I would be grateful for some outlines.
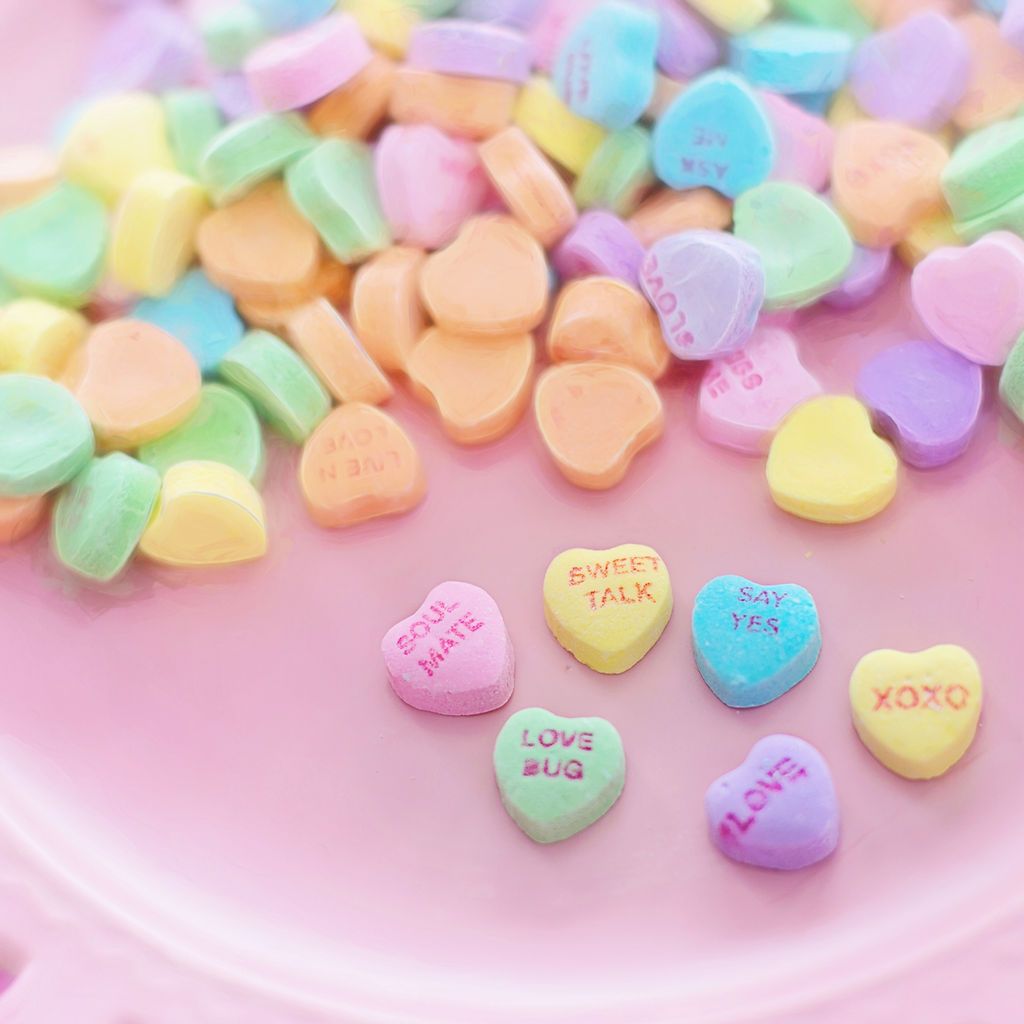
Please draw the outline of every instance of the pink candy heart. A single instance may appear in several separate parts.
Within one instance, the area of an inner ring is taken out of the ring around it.
[[[800,361],[795,340],[788,331],[760,324],[744,349],[712,362],[706,370],[701,384],[699,400],[698,429],[705,438],[715,443],[749,454],[765,454],[778,425],[796,405],[822,393],[822,386]]]
[[[759,98],[771,124],[776,145],[776,158],[769,180],[778,181],[793,181],[804,184],[813,191],[821,191],[828,185],[831,175],[835,133],[831,125],[822,118],[808,112],[785,97],[761,91]]]
[[[486,591],[469,583],[448,581],[434,588],[414,615],[399,622],[384,636],[381,647],[390,682],[397,695],[411,707],[440,714],[456,716],[484,713],[503,706],[511,698],[514,682],[514,657],[512,644],[497,604]]]
[[[912,299],[917,312],[932,335],[948,347],[979,364],[999,366],[1005,362],[1013,345],[1024,330],[1024,241],[1009,232],[993,232],[967,248],[945,247],[932,252],[915,268],[912,278]]]

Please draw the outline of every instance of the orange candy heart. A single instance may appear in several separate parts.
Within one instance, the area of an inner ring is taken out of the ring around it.
[[[548,351],[552,362],[574,362],[590,360],[618,363],[631,366],[655,381],[668,369],[670,357],[657,316],[650,304],[638,291],[619,279],[608,277],[592,277],[572,281],[563,288],[557,301],[548,335]]]
[[[452,76],[401,66],[394,80],[390,106],[391,117],[398,123],[430,123],[450,134],[473,139],[487,139],[510,123],[519,89],[514,83],[481,78]]]
[[[341,307],[348,303],[352,287],[352,271],[347,265],[333,259],[326,259],[322,264],[309,293],[298,302],[256,302],[249,300],[238,300],[237,305],[238,312],[251,327],[267,330],[273,333],[284,333],[289,321],[302,306],[322,297],[335,307]]]
[[[707,188],[696,188],[679,192],[667,189],[656,193],[644,201],[629,219],[628,224],[642,245],[647,249],[664,237],[691,229],[727,230],[732,222],[732,204],[724,196]]]
[[[499,338],[476,338],[454,335],[435,328],[427,331],[412,353],[408,363],[409,378],[420,397],[436,406],[448,435],[461,444],[480,444],[492,441],[506,434],[518,423],[529,401],[535,355],[534,339],[528,334]]]
[[[0,498],[0,547],[10,545],[25,537],[37,527],[44,516],[48,506],[48,499],[46,495],[34,495],[34,496],[10,498]]]
[[[426,260],[421,277],[421,293],[425,304],[437,325],[452,333],[475,335],[507,335],[528,333],[541,323],[546,313],[548,298],[548,277],[545,256],[538,242],[514,219],[499,215],[484,215],[467,220],[455,241]]]
[[[998,23],[991,17],[980,12],[974,12],[956,20],[956,24],[967,42],[971,56],[971,74],[963,97],[953,112],[952,121],[962,132],[969,132],[1016,114],[1024,104],[1024,54],[1000,34]]]
[[[660,396],[650,380],[634,369],[617,365],[591,362],[561,364],[546,371],[539,380],[535,396],[535,414],[542,439],[562,473],[574,484],[589,489],[608,489],[622,480],[635,454],[661,436],[664,425],[664,414]]]
[[[141,321],[122,319],[107,322],[95,328],[69,361],[65,381],[89,416],[102,449],[129,450],[162,436],[184,421],[199,406],[201,379],[198,363],[183,343],[158,327]]]
[[[309,127],[320,136],[359,139],[367,139],[386,116],[396,73],[395,64],[383,55],[375,54],[368,64],[350,81],[315,104],[309,114]]]
[[[856,241],[865,246],[883,248],[899,243],[917,223],[943,208],[944,198],[940,182],[941,173],[949,158],[948,150],[930,135],[893,122],[859,120],[845,125],[837,135],[833,167],[832,194],[834,205],[849,227]]]
[[[408,511],[421,501],[426,492],[426,482],[419,457],[409,438],[394,419],[373,406],[355,403],[338,407],[322,421],[306,442],[299,467],[299,482],[310,515],[320,526],[344,527],[378,517]]]

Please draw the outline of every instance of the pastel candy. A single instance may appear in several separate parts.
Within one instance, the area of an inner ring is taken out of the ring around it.
[[[422,250],[408,247],[392,247],[374,257],[360,268],[353,283],[351,309],[352,323],[360,340],[371,357],[385,372],[404,372],[411,354],[425,327],[425,316],[420,295],[419,278],[426,255]]]
[[[535,67],[544,73],[549,73],[555,62],[560,49],[568,34],[578,22],[582,18],[597,6],[599,0],[560,0],[560,3],[544,3],[539,13],[535,17],[530,28],[530,37]]]
[[[394,79],[389,108],[391,116],[397,123],[430,123],[452,135],[473,139],[486,139],[504,127],[512,120],[518,92],[516,83],[498,80],[447,75],[401,66]]]
[[[777,429],[786,416],[802,402],[821,394],[822,388],[817,379],[801,364],[794,336],[780,328],[759,324],[743,349],[715,360],[708,366],[701,381],[698,409],[698,430],[707,440],[749,454],[766,454]]]
[[[898,461],[890,445],[872,433],[868,410],[853,397],[825,395],[801,404],[783,423],[771,444],[766,471],[772,498],[780,508],[802,518],[825,523],[852,523],[867,519],[881,512],[894,497],[898,480]]]
[[[1024,2],[1020,0],[1007,0],[1000,22],[1000,33],[1005,39],[1019,50],[1024,50]]]
[[[366,40],[374,49],[394,59],[405,58],[413,30],[421,20],[420,13],[409,0],[345,0],[344,7],[356,21]]]
[[[892,122],[854,121],[844,126],[837,135],[832,178],[832,201],[858,243],[877,248],[893,245],[904,237],[917,221],[941,209],[943,202],[940,177],[949,157],[943,145],[927,134]]]
[[[56,379],[72,354],[85,337],[89,325],[83,316],[73,311],[35,299],[17,299],[0,308],[0,372],[22,372]]]
[[[309,24],[327,15],[335,5],[335,0],[247,0],[262,22],[275,32],[286,32]]]
[[[238,310],[245,321],[252,328],[268,330],[277,333],[284,333],[292,316],[305,304],[319,298],[325,299],[337,307],[344,307],[349,303],[352,291],[353,273],[349,266],[333,259],[326,259],[321,263],[316,275],[300,296],[284,300],[266,299],[258,301],[250,299],[238,299]]]
[[[731,33],[740,33],[748,31],[753,28],[767,17],[771,10],[772,4],[771,0],[689,0],[690,6],[706,17],[722,30]]]
[[[144,299],[135,306],[132,317],[158,326],[183,342],[195,358],[204,375],[215,373],[225,353],[240,341],[245,329],[235,310],[231,296],[214,285],[201,269],[193,269],[184,275],[165,297]]]
[[[49,190],[57,181],[59,170],[56,156],[46,147],[28,144],[0,148],[0,212],[33,200]]]
[[[438,409],[446,432],[456,442],[464,444],[488,443],[505,435],[519,422],[529,402],[533,378],[535,346],[532,336],[527,334],[481,339],[450,334],[434,327],[425,333],[408,358],[406,371],[415,391]]]
[[[138,320],[124,319],[109,321],[95,328],[68,365],[65,378],[93,425],[98,440],[103,448],[128,450],[161,436],[185,420],[198,406],[201,381],[198,367],[191,354],[180,341],[159,328]]]
[[[769,179],[776,181],[789,181],[805,185],[811,191],[820,191],[826,187],[830,179],[834,149],[834,131],[827,121],[806,111],[786,98],[772,93],[763,92],[758,97],[769,119],[776,144],[776,159]]]
[[[717,64],[720,56],[720,45],[717,37],[707,24],[688,7],[673,0],[656,0],[654,6],[659,16],[660,29],[657,56],[658,67],[671,78],[687,80],[695,77]]]
[[[286,176],[288,193],[296,207],[316,228],[330,251],[342,262],[356,262],[388,246],[391,242],[390,231],[381,210],[369,151],[363,144],[349,140],[333,139],[322,142],[311,152],[287,169]]]
[[[552,362],[576,362],[594,360],[630,365],[653,380],[660,378],[668,368],[669,355],[657,318],[649,304],[635,288],[617,279],[605,277],[589,277],[567,283],[559,295],[548,331],[548,352]]]
[[[752,85],[782,94],[831,93],[845,82],[853,41],[846,32],[796,22],[774,21],[732,39],[730,43],[730,66],[747,79]]]
[[[1024,54],[1001,35],[998,24],[994,19],[979,12],[973,12],[956,19],[956,26],[966,39],[970,53],[970,75],[964,96],[953,112],[952,122],[963,132],[970,131],[1016,114],[1024,103]]]
[[[942,174],[942,188],[952,213],[958,221],[968,221],[1012,202],[1024,193],[1024,117],[1017,117],[982,129],[967,136],[955,149]]]
[[[161,438],[139,447],[138,460],[162,475],[171,467],[182,462],[195,461],[217,462],[230,466],[253,482],[258,482],[262,476],[264,465],[264,446],[258,419],[251,403],[238,391],[220,384],[208,383],[203,386],[198,407],[188,419]]]
[[[107,220],[103,205],[87,191],[75,185],[62,183],[34,200],[0,215],[0,273],[19,293],[73,306],[83,306],[102,277],[108,239]]]
[[[148,523],[161,487],[160,474],[123,453],[116,452],[93,460],[60,494],[54,507],[52,541],[54,550],[61,563],[80,576],[105,583],[119,575],[133,554]]]
[[[199,176],[217,205],[225,205],[243,197],[261,183],[277,176],[314,147],[315,140],[300,117],[292,114],[271,114],[263,113],[235,121],[216,136],[203,155]]]
[[[195,252],[195,238],[200,223],[208,211],[206,193],[196,181],[176,171],[152,170],[139,175],[124,192],[113,222],[110,247],[110,271],[115,280],[127,288],[144,295],[163,296],[169,292],[193,259]]]
[[[654,88],[654,70],[659,34],[659,23],[656,14],[618,0],[604,0],[578,21],[562,44],[554,69],[553,80],[558,95],[574,113],[615,131],[625,128],[638,120],[650,101]]]
[[[858,39],[869,32],[867,4],[860,5],[857,0],[781,0],[779,7],[788,15],[801,21],[842,30]]]
[[[367,139],[387,115],[396,74],[395,64],[381,54],[375,53],[368,64],[352,79],[316,103],[308,112],[308,122],[313,131],[323,136]]]
[[[981,367],[935,341],[909,341],[882,351],[864,366],[857,379],[857,396],[871,410],[877,431],[892,440],[903,461],[919,468],[929,468],[946,464],[965,450],[974,432],[981,407],[983,386]]]
[[[399,424],[385,413],[372,406],[354,403],[339,406],[323,420],[306,442],[299,468],[299,483],[311,518],[320,526],[331,528],[349,526],[382,516],[405,513],[418,505],[426,493],[426,481],[417,451]]]
[[[511,715],[499,733],[494,747],[494,768],[502,803],[512,819],[530,838],[539,843],[551,843],[567,839],[598,821],[617,802],[625,784],[625,757],[621,738],[612,724],[601,718],[562,718],[542,708],[528,708]]]
[[[430,249],[440,248],[454,240],[462,223],[482,208],[487,186],[486,178],[475,146],[467,141],[451,138],[431,125],[391,125],[380,135],[374,154],[376,182],[382,210],[395,239],[404,244]]]
[[[209,65],[221,71],[236,71],[243,67],[246,58],[266,37],[268,27],[252,3],[237,1],[202,12],[198,25]]]
[[[568,480],[578,486],[595,490],[611,488],[622,480],[636,454],[657,439],[664,429],[664,412],[658,392],[648,378],[632,368],[604,363],[564,363],[550,368],[541,375],[535,391],[535,414],[541,437],[556,465]]]
[[[521,90],[515,108],[515,122],[549,157],[574,174],[582,173],[607,135],[601,126],[576,114],[563,103],[547,79],[535,76]]]
[[[852,93],[863,110],[872,117],[901,121],[919,128],[934,130],[945,124],[965,93],[970,69],[970,55],[966,41],[955,24],[936,11],[925,11],[888,30],[870,36],[860,44],[851,66],[850,83]]]
[[[614,214],[604,210],[589,210],[580,216],[573,228],[567,233],[552,254],[552,264],[561,279],[567,280],[595,275],[617,278],[634,287],[638,284],[640,268],[644,258],[644,249],[629,226]]]
[[[583,209],[598,208],[606,209],[622,217],[632,214],[653,181],[651,136],[647,130],[638,126],[630,126],[620,131],[609,134],[597,149],[577,179],[573,192],[577,204]]]
[[[526,30],[532,26],[546,6],[544,0],[462,0],[457,6],[459,16],[486,22],[505,25],[521,30]]]
[[[821,754],[807,742],[790,735],[771,735],[755,743],[741,766],[717,779],[706,792],[705,807],[711,841],[725,855],[739,862],[766,868],[792,870],[807,867],[828,857],[839,843],[839,808],[831,775]]]
[[[531,60],[528,42],[522,34],[508,27],[469,20],[448,19],[422,23],[414,29],[411,36],[407,59],[411,66],[439,73],[520,82],[525,82],[530,74]]]
[[[945,345],[972,361],[986,365],[1001,366],[1024,328],[1024,241],[1009,232],[996,232],[966,248],[950,247],[936,250],[914,269],[911,292],[915,309],[930,332]]]
[[[49,507],[49,503],[46,495],[32,495],[18,498],[0,497],[0,548],[12,545],[32,533],[42,521]]]
[[[888,277],[892,262],[892,250],[888,248],[871,248],[855,245],[853,258],[841,282],[822,299],[826,304],[838,309],[850,309],[861,305],[870,300],[880,289]]]
[[[372,52],[356,21],[351,15],[338,13],[311,23],[287,35],[279,36],[261,44],[246,57],[244,68],[250,89],[263,108],[273,111],[295,110],[315,102],[352,79],[370,62]]]
[[[198,179],[202,156],[206,149],[223,127],[223,120],[213,95],[204,89],[179,89],[164,93],[163,102],[169,142],[177,169],[192,178]]]
[[[1024,344],[1019,338],[1011,352],[1000,374],[999,387],[999,394],[1003,402],[1016,416],[1020,420],[1024,423]]]
[[[240,72],[228,72],[215,75],[210,83],[210,88],[221,114],[229,121],[249,118],[257,115],[260,111],[244,74]]]
[[[755,95],[743,80],[730,72],[715,71],[698,79],[673,102],[656,124],[653,137],[654,167],[659,178],[674,189],[708,186],[731,198],[764,181],[771,171],[775,158],[775,146],[769,122]]]
[[[644,201],[629,219],[628,224],[633,233],[643,246],[649,247],[662,238],[692,229],[725,230],[732,224],[732,205],[726,198],[708,188],[698,188],[681,192],[665,189],[655,193]]]
[[[261,417],[279,434],[296,444],[302,444],[331,409],[330,398],[313,372],[292,349],[276,336],[264,331],[252,331],[224,356],[220,366],[220,376],[249,399]]]
[[[849,689],[854,726],[865,747],[889,770],[908,779],[930,779],[944,774],[963,757],[974,739],[982,707],[983,689],[979,666],[965,648],[945,643],[914,654],[887,649],[874,651],[860,660],[854,670]]]
[[[93,432],[86,414],[66,388],[45,378],[17,373],[0,374],[0,499],[22,498],[46,493],[69,481],[87,464],[94,451]]]
[[[469,583],[448,581],[433,588],[415,613],[392,627],[382,640],[381,649],[390,683],[396,694],[412,708],[452,716],[475,715],[491,711],[506,704],[513,692],[515,665],[512,643],[498,605],[486,591]]]
[[[641,269],[639,284],[659,314],[664,340],[673,354],[683,360],[702,360],[735,351],[745,345],[753,330],[765,296],[765,277],[760,256],[752,246],[726,233],[695,230],[671,236],[656,243],[648,252]]]
[[[914,224],[905,236],[895,247],[895,252],[905,266],[913,269],[928,256],[939,249],[950,246],[961,247],[964,241],[949,212],[943,210],[922,219]]]
[[[810,592],[795,584],[762,585],[740,576],[718,576],[704,586],[695,599],[692,617],[692,643],[698,669],[710,689],[727,706],[735,708],[760,707],[773,701],[794,687],[810,673],[817,661],[822,643],[818,611]]]
[[[547,309],[548,293],[547,267],[540,244],[517,222],[505,216],[485,215],[466,221],[455,242],[426,259],[421,276],[421,291],[425,306],[439,327],[456,334],[505,335],[529,332],[541,322]]]
[[[217,462],[192,461],[177,464],[166,472],[156,508],[139,544],[139,551],[151,560],[170,566],[189,567],[235,564],[261,558],[267,551],[266,523],[262,499],[251,483],[233,468]]]

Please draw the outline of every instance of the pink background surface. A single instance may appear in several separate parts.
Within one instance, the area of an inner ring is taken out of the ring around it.
[[[695,375],[678,369],[663,388],[669,428],[614,492],[590,495],[567,486],[548,461],[529,419],[506,441],[475,452],[450,446],[429,412],[402,394],[392,408],[420,446],[431,485],[427,502],[410,516],[331,534],[307,521],[294,484],[294,453],[275,445],[266,489],[273,553],[260,565],[190,577],[138,565],[108,594],[86,591],[55,568],[43,537],[0,555],[0,965],[25,970],[0,1003],[0,1020],[53,1024],[74,1004],[76,1022],[211,1020],[245,1007],[248,1021],[779,1021],[1003,1021],[1024,945],[1024,813],[1019,583],[1024,474],[1022,436],[989,399],[980,433],[964,459],[936,473],[905,471],[895,503],[872,523],[833,529],[789,518],[770,503],[760,462],[712,448],[695,436]],[[986,703],[976,744],[946,779],[920,785],[893,777],[862,748],[851,728],[845,687],[858,657],[880,646],[916,650],[940,642],[962,643],[976,655],[986,679]],[[739,762],[758,737],[789,731],[819,746],[832,766],[843,812],[841,848],[828,862],[792,875],[743,868],[716,854],[706,837],[701,798],[710,781]],[[550,848],[531,844],[501,810],[489,764],[494,737],[508,713],[536,703],[563,715],[602,714],[622,732],[629,766],[625,793],[607,817],[579,836]],[[488,589],[502,608],[517,651],[517,689],[507,709],[470,720],[443,719],[404,707],[386,686],[378,639],[443,579],[466,579]],[[691,598],[708,579],[723,572],[809,587],[822,613],[824,651],[814,674],[765,709],[737,712],[723,707],[698,678],[688,643]],[[622,677],[599,677],[562,652],[544,627],[540,586],[548,560],[567,546],[608,547],[626,540],[654,545],[670,567],[678,607],[662,640],[638,667]],[[0,0],[8,101],[0,105],[0,140],[41,137],[73,85],[92,20],[85,0]],[[857,369],[874,350],[916,334],[901,278],[864,314],[813,313],[796,321],[805,360],[831,390],[849,391]]]

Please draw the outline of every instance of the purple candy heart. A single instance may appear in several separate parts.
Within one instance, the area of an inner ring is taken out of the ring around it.
[[[938,129],[944,124],[966,92],[972,61],[966,39],[954,23],[935,11],[926,11],[912,17],[891,29],[868,36],[858,49],[851,66],[850,87],[860,107],[874,118],[897,120],[925,129]]]
[[[936,341],[914,340],[883,350],[862,368],[857,381],[857,394],[872,413],[877,430],[892,440],[904,461],[919,468],[930,468],[946,464],[965,450],[975,429],[981,406],[983,389],[982,368]]]
[[[666,344],[677,357],[684,360],[704,360],[739,350],[751,336],[764,300],[765,279],[761,257],[754,247],[728,233],[693,229],[661,239],[648,252],[640,269],[640,285],[659,315]]]
[[[450,75],[485,78],[522,83],[529,77],[531,68],[531,49],[525,36],[513,29],[470,20],[442,19],[427,22],[414,29],[406,58],[409,65],[420,69]]]
[[[1000,32],[1006,40],[1019,49],[1024,50],[1024,0],[1008,0],[1000,22]]]
[[[592,210],[581,215],[574,226],[554,250],[551,262],[562,281],[593,275],[616,277],[636,287],[640,265],[644,258],[644,249],[628,225],[614,214],[600,210]]]
[[[538,18],[546,0],[462,0],[458,10],[459,15],[464,18],[504,25],[524,31],[532,27]]]
[[[698,76],[720,62],[722,47],[719,39],[704,20],[679,0],[645,0],[645,5],[656,10],[660,17],[660,30],[657,62],[660,69],[671,78],[688,79]]]
[[[797,737],[779,734],[766,737],[755,744],[742,765],[713,782],[704,797],[710,837],[717,848],[734,860],[768,868],[791,870],[809,866],[829,856],[837,846],[839,833],[839,809],[831,776],[823,757],[813,746]]]
[[[892,252],[890,248],[876,249],[856,245],[854,252],[854,256],[842,282],[821,300],[832,307],[839,309],[850,309],[861,305],[873,297],[883,285],[888,275],[892,260]]]

